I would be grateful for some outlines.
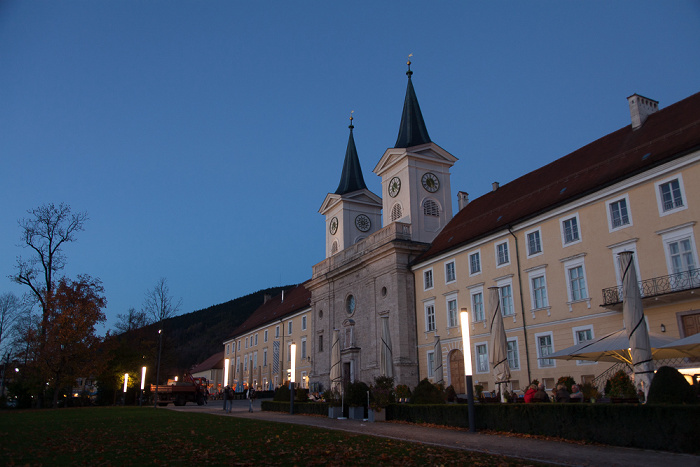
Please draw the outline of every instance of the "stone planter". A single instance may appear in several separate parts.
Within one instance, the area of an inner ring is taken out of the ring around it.
[[[364,407],[360,406],[361,407],[357,407],[351,406],[353,407],[349,407],[349,418],[352,419],[359,420],[363,420],[364,418]]]
[[[381,411],[377,411],[369,408],[368,413],[368,421],[373,422],[382,422],[386,421],[386,409],[382,409]]]
[[[336,419],[342,417],[342,407],[340,406],[329,406],[328,409],[328,417],[334,419]]]

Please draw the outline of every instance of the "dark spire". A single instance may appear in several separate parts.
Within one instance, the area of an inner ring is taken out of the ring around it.
[[[427,143],[431,142],[415,93],[412,83],[411,77],[413,73],[410,69],[411,63],[409,59],[407,73],[408,79],[408,83],[398,137],[394,148],[405,148]]]
[[[341,178],[335,194],[341,195],[367,188],[364,181],[356,148],[353,135],[353,126],[352,122],[353,118],[351,114],[349,127],[350,132]]]

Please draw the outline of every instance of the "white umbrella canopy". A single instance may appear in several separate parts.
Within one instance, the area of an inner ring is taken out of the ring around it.
[[[619,254],[618,257],[623,289],[623,318],[630,342],[630,351],[632,358],[632,364],[635,376],[635,384],[640,385],[646,398],[654,373],[654,368],[652,356],[652,350],[643,310],[641,296],[632,252],[627,251]]]
[[[389,321],[388,315],[384,317],[382,317],[382,336],[380,362],[380,374],[387,377],[393,377],[393,356],[390,336]]]
[[[664,346],[660,350],[674,353],[674,357],[700,357],[700,332],[672,342]]]
[[[491,356],[490,360],[492,371],[496,384],[501,384],[510,380],[511,375],[507,355],[507,341],[500,306],[500,301],[499,290],[496,286],[489,288],[489,308],[491,311]],[[502,400],[504,400],[504,394],[501,390]]]
[[[442,351],[441,346],[440,337],[436,335],[434,345],[434,358],[435,366],[434,375],[436,383],[440,383],[444,382],[444,378],[442,360]]]
[[[630,342],[625,328],[612,333],[564,349],[548,355],[542,358],[551,359],[597,361],[608,362],[625,362],[632,365],[632,356],[630,352]],[[674,342],[672,338],[655,334],[649,334],[649,339],[651,347],[652,359],[659,360],[680,357],[673,349],[664,349],[663,347]]]
[[[333,339],[331,349],[331,360],[330,377],[331,391],[339,391],[341,383],[340,351],[339,334],[339,330],[335,329],[333,333]]]

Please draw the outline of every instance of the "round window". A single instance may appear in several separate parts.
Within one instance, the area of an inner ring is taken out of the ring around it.
[[[355,310],[356,304],[355,298],[353,295],[349,295],[346,299],[346,310],[349,315],[353,314]]]
[[[385,297],[387,294],[387,289],[386,287],[382,287],[381,292],[382,297]]]

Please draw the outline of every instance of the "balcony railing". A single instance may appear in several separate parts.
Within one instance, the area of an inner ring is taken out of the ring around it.
[[[690,270],[666,276],[643,280],[639,282],[640,292],[643,298],[653,297],[696,288],[700,288],[700,269],[692,269]],[[623,302],[623,294],[622,285],[614,287],[603,289],[603,306],[615,305]]]

